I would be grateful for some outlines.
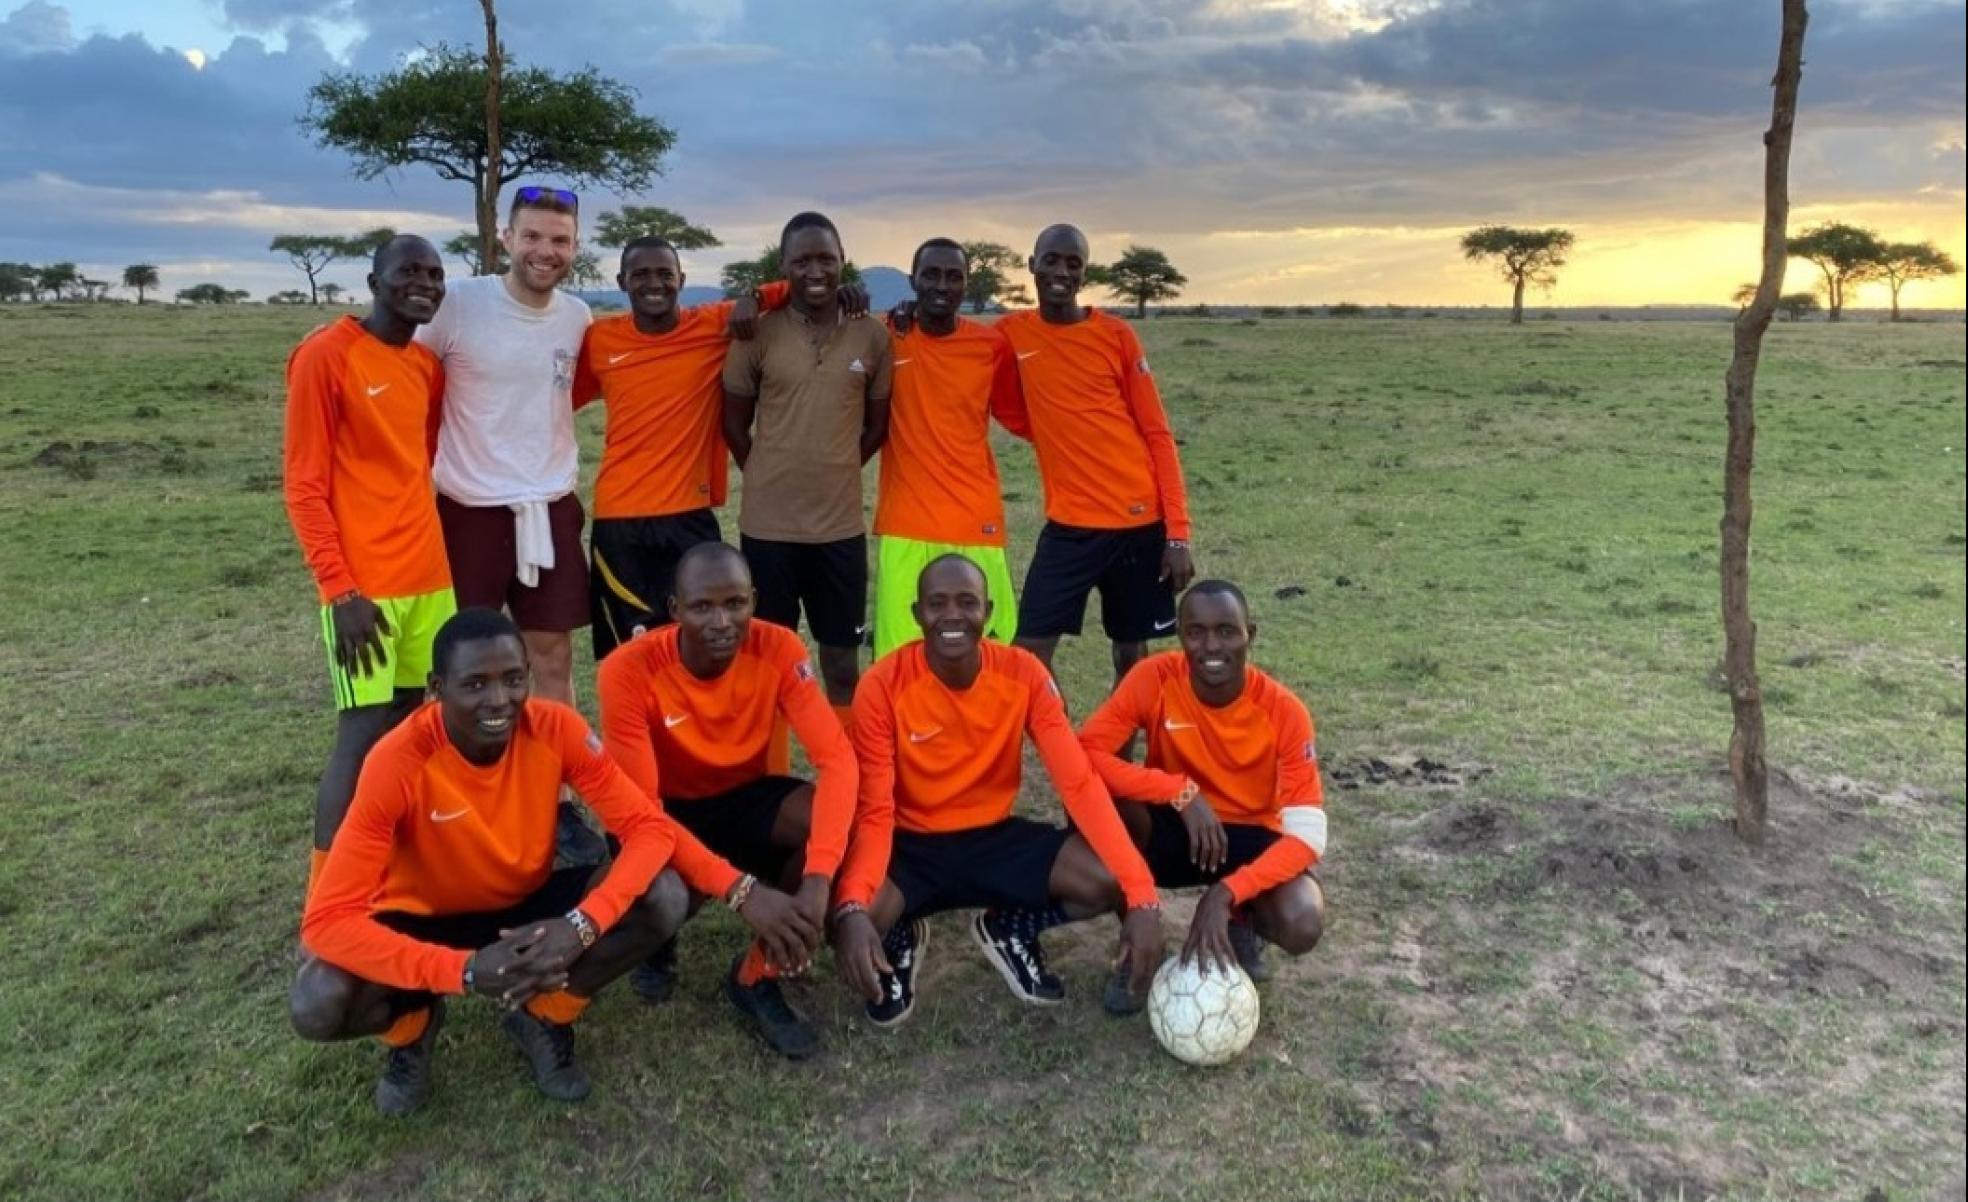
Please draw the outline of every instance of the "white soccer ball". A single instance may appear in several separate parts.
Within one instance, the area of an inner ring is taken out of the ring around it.
[[[1185,965],[1172,956],[1160,967],[1153,980],[1147,1006],[1151,1029],[1161,1046],[1180,1061],[1199,1066],[1223,1065],[1247,1048],[1258,1027],[1260,1006],[1258,990],[1245,972],[1236,965],[1204,972],[1199,960]]]

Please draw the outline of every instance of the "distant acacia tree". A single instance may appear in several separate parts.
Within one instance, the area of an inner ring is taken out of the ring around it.
[[[495,110],[498,121],[496,160],[488,147],[487,98],[491,82],[486,58],[473,51],[440,44],[394,72],[370,76],[353,73],[327,73],[309,92],[308,107],[298,121],[323,145],[350,154],[356,177],[369,180],[417,163],[472,189],[480,247],[493,245],[499,220],[499,197],[505,185],[527,174],[558,178],[577,188],[597,185],[620,194],[646,191],[675,140],[675,133],[656,119],[636,113],[634,91],[590,68],[565,76],[535,67],[514,68],[500,58]]]
[[[967,263],[965,299],[974,313],[980,313],[995,302],[1011,305],[1030,303],[1030,295],[1023,284],[1012,282],[1012,276],[1023,264],[1023,259],[1010,247],[992,242],[975,241],[962,243]]]
[[[1132,301],[1135,305],[1137,319],[1145,319],[1148,302],[1175,299],[1188,282],[1187,277],[1178,271],[1165,253],[1157,248],[1129,245],[1118,260],[1105,266],[1100,285],[1116,296]]]
[[[494,245],[495,256],[493,266],[488,270],[482,261],[481,244],[476,234],[470,231],[462,231],[444,243],[442,247],[443,251],[464,261],[469,272],[475,276],[490,274],[503,274],[507,268],[503,249],[495,240]]]
[[[1754,299],[1759,286],[1755,283],[1746,283],[1738,286],[1732,294],[1731,299],[1738,307],[1739,313],[1749,305]]]
[[[1796,322],[1811,314],[1820,310],[1821,306],[1816,294],[1808,290],[1781,295],[1775,302],[1776,308],[1783,313],[1787,321]]]
[[[59,262],[36,268],[36,280],[39,291],[52,293],[56,302],[65,299],[69,290],[80,288],[82,277],[76,264],[72,262]]]
[[[1875,231],[1846,223],[1826,223],[1813,227],[1788,241],[1788,255],[1812,261],[1821,271],[1829,321],[1840,322],[1847,298],[1846,287],[1879,277],[1886,245]]]
[[[1465,235],[1460,244],[1467,260],[1496,259],[1499,272],[1513,287],[1512,324],[1522,324],[1524,295],[1527,284],[1547,291],[1556,285],[1556,270],[1564,265],[1575,244],[1574,232],[1561,228],[1523,229],[1499,225],[1479,227]]]
[[[101,303],[107,300],[109,289],[114,285],[109,281],[101,280],[85,277],[78,279],[78,286],[82,291],[84,299],[92,303]]]
[[[360,234],[346,237],[314,234],[282,234],[272,239],[269,250],[287,254],[292,264],[304,272],[308,281],[310,303],[320,303],[319,275],[337,260],[366,258],[395,236],[395,231],[385,226]]]
[[[602,271],[600,259],[593,251],[582,249],[577,251],[560,286],[565,291],[576,291],[606,287],[608,281]]]
[[[36,270],[31,264],[11,262],[0,262],[0,301],[16,301],[23,297],[38,299],[38,280]]]
[[[619,248],[638,238],[650,236],[662,237],[680,250],[706,249],[721,246],[721,242],[710,229],[692,224],[680,214],[663,207],[628,205],[618,211],[603,212],[596,220],[592,241],[603,247]]]
[[[756,258],[728,263],[721,271],[720,282],[725,294],[730,297],[742,296],[763,285],[783,278],[784,270],[779,246],[773,245],[764,248]],[[858,283],[861,278],[860,268],[850,260],[842,265],[841,283]]]
[[[1900,293],[1905,284],[1920,280],[1939,278],[1957,273],[1961,269],[1950,256],[1934,247],[1931,242],[1902,242],[1885,244],[1877,261],[1877,274],[1888,283],[1891,296],[1891,321],[1900,321]]]
[[[346,290],[342,285],[332,282],[328,282],[321,285],[319,291],[321,299],[328,304],[332,305],[339,304]]]
[[[242,290],[230,290],[218,283],[200,283],[176,292],[176,298],[180,303],[193,304],[235,304],[248,299],[249,294]]]
[[[295,289],[290,289],[270,294],[266,299],[266,303],[270,305],[297,305],[310,303],[309,294]]]
[[[160,275],[156,266],[148,263],[128,265],[123,269],[122,276],[123,285],[136,291],[138,305],[144,304],[147,290],[159,287]]]

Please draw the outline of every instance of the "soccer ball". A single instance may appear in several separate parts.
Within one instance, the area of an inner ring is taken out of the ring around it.
[[[1234,965],[1205,973],[1199,960],[1185,965],[1173,956],[1160,967],[1153,980],[1147,1006],[1151,1029],[1163,1048],[1182,1062],[1202,1066],[1222,1065],[1244,1051],[1255,1034],[1259,1019],[1259,997],[1256,987],[1241,968]]]

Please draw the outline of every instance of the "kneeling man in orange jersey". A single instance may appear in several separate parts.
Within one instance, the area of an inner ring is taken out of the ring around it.
[[[879,1026],[894,1026],[909,1015],[927,941],[923,916],[942,910],[985,907],[971,922],[971,935],[1019,999],[1041,1005],[1063,1001],[1065,988],[1047,967],[1038,936],[1051,926],[1104,913],[1123,914],[1121,968],[1135,988],[1144,989],[1163,956],[1160,910],[1153,880],[1071,730],[1055,684],[1043,664],[1030,651],[982,640],[993,608],[984,573],[967,557],[952,552],[930,562],[919,574],[915,615],[924,637],[891,653],[863,677],[855,697],[853,737],[861,763],[861,801],[834,913],[835,944],[843,980],[868,1000],[867,1016]],[[1020,786],[1022,748],[1031,737],[1075,827],[1074,831],[1011,814]]]
[[[1120,810],[1162,888],[1206,885],[1180,955],[1226,965],[1234,958],[1256,981],[1267,978],[1259,937],[1295,956],[1312,950],[1323,932],[1326,899],[1314,873],[1326,849],[1326,821],[1313,724],[1306,706],[1278,681],[1247,663],[1256,627],[1241,589],[1223,580],[1205,580],[1187,591],[1178,610],[1181,651],[1156,654],[1137,664],[1083,726],[1080,736],[1093,764],[1117,799]],[[1120,1014],[1139,1010],[1144,998],[1118,980],[1108,989],[1107,1007]],[[1147,734],[1146,766],[1131,764],[1119,755],[1140,730]]]
[[[374,1097],[383,1113],[407,1114],[429,1097],[431,1058],[447,995],[480,993],[509,1008],[502,1027],[520,1049],[542,1094],[568,1102],[586,1097],[591,1082],[574,1059],[572,1024],[595,993],[667,939],[686,916],[687,890],[664,866],[674,845],[673,828],[645,792],[607,757],[599,740],[570,706],[528,697],[528,655],[516,625],[497,611],[470,608],[448,619],[433,639],[429,702],[380,740],[363,765],[353,802],[335,837],[302,921],[302,942],[309,955],[290,992],[291,1022],[305,1039],[328,1041],[376,1035],[391,1049]],[[611,866],[553,869],[559,791],[565,784],[586,797],[621,845]]]

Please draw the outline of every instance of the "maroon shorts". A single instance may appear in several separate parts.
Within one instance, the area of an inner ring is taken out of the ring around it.
[[[472,507],[438,494],[438,509],[458,607],[505,608],[523,632],[566,633],[589,624],[589,573],[581,536],[585,515],[578,497],[571,493],[548,504],[556,567],[540,573],[538,586],[524,587],[517,579],[514,514],[508,506]]]

